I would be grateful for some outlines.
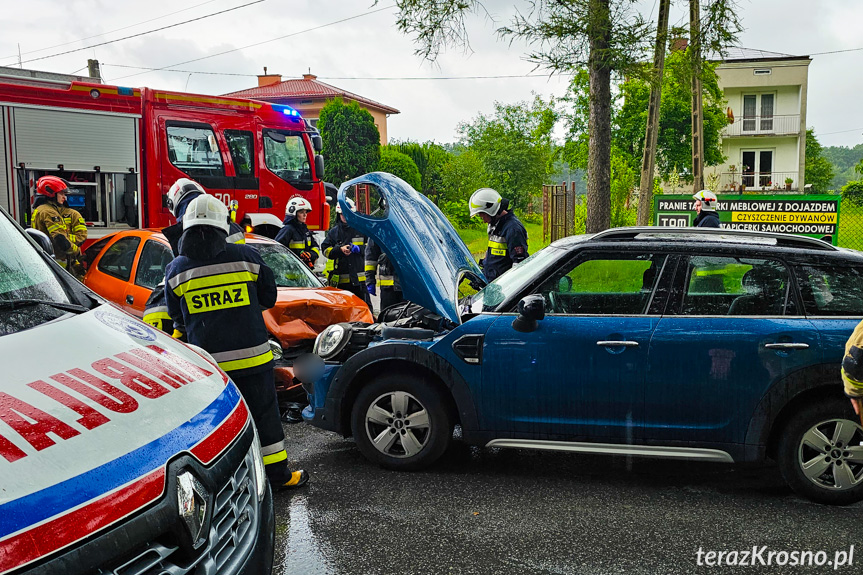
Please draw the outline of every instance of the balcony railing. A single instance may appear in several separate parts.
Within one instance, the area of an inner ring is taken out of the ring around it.
[[[798,181],[799,172],[746,172],[725,172],[720,174],[718,192],[771,191],[799,191],[802,187]],[[786,179],[792,179],[790,184],[785,183]]]
[[[727,137],[732,136],[765,135],[792,135],[799,134],[801,129],[800,124],[800,114],[793,115],[756,116],[735,118],[734,122],[726,126],[723,131],[723,136]]]

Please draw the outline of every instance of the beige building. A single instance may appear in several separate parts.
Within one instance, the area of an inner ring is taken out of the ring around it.
[[[320,81],[312,74],[304,74],[302,79],[294,79],[282,80],[281,75],[267,73],[264,67],[264,75],[258,75],[258,87],[234,92],[225,95],[266,101],[272,103],[290,106],[295,109],[314,126],[316,127],[320,111],[327,101],[339,97],[347,102],[354,101],[362,108],[370,112],[380,133],[380,142],[383,146],[388,142],[387,131],[387,119],[390,114],[398,114],[399,110],[367,98],[330,85]]]
[[[729,119],[734,119],[722,132],[722,150],[727,159],[724,164],[707,168],[705,172],[708,178],[713,174],[720,177],[715,192],[739,191],[743,186],[747,190],[803,190],[804,184],[808,69],[811,59],[807,56],[799,56],[741,48],[732,48],[716,69],[720,86],[728,103]]]

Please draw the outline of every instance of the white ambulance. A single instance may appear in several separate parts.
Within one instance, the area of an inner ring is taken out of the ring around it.
[[[209,574],[268,573],[272,570],[274,531],[272,495],[265,476],[256,429],[239,391],[206,352],[179,343],[102,300],[62,269],[0,208],[0,574]]]

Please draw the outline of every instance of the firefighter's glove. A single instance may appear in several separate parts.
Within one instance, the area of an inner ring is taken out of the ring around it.
[[[357,245],[352,245],[351,248],[350,253],[353,254],[359,254],[360,252],[360,247]]]
[[[315,268],[314,267],[314,266],[311,255],[306,251],[304,251],[300,253],[300,259],[311,269]]]
[[[368,293],[372,295],[376,295],[376,288],[375,284],[371,283],[365,285]]]

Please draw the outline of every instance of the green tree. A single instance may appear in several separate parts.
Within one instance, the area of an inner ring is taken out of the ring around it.
[[[487,186],[491,178],[486,172],[482,162],[475,152],[460,146],[456,146],[457,154],[452,154],[442,170],[441,177],[441,190],[439,206],[453,224],[463,227],[479,226],[479,220],[470,218],[468,201],[471,194],[478,189]]]
[[[444,165],[449,161],[450,155],[443,146],[430,142],[421,143],[407,141],[405,142],[393,142],[389,147],[409,156],[415,163],[419,171],[421,179],[421,186],[416,189],[431,198],[437,204],[442,190],[441,178]]]
[[[389,147],[385,147],[381,150],[380,161],[376,170],[389,173],[400,178],[417,190],[421,189],[421,179],[419,170],[416,164],[409,156]]]
[[[494,188],[503,196],[510,199],[517,207],[525,208],[531,195],[539,194],[543,183],[548,182],[548,176],[554,169],[555,146],[551,135],[557,118],[553,102],[546,102],[537,95],[533,102],[512,104],[495,103],[495,113],[491,116],[479,115],[471,122],[459,124],[458,129],[462,143],[472,151],[481,162],[490,179],[483,185]]]
[[[497,32],[502,37],[525,39],[532,48],[526,59],[554,72],[569,73],[581,66],[586,66],[589,72],[590,94],[588,119],[590,136],[588,145],[587,232],[597,232],[609,226],[611,215],[611,83],[613,74],[624,75],[643,59],[645,46],[653,34],[652,26],[638,13],[635,0],[527,0],[528,11],[524,14],[519,12],[509,26],[500,27]],[[415,52],[428,60],[436,59],[442,48],[448,45],[469,46],[467,30],[464,19],[465,13],[485,10],[481,0],[395,0],[399,11],[397,22],[399,29],[415,38],[420,47]],[[716,51],[733,43],[739,30],[735,0],[703,0],[705,11],[699,41],[705,52]]]
[[[325,158],[325,179],[338,186],[345,181],[375,170],[380,160],[380,134],[370,113],[362,108],[355,102],[345,103],[340,97],[327,102],[319,114],[318,126],[323,142],[323,154]]]
[[[688,181],[692,180],[691,63],[686,51],[675,51],[667,55],[663,78],[656,165],[661,176],[666,180],[675,166],[682,178]],[[643,152],[650,87],[649,82],[634,76],[622,83],[620,90],[621,107],[614,116],[613,142],[636,166],[640,165]],[[725,110],[726,103],[715,72],[716,63],[704,63],[702,73],[704,132],[704,166],[720,165],[724,160],[721,143],[721,132],[728,122]]]
[[[805,162],[805,175],[804,180],[805,184],[812,184],[812,192],[819,193],[823,193],[829,190],[834,174],[833,166],[823,154],[823,149],[814,132],[814,129],[810,128],[806,133]]]

